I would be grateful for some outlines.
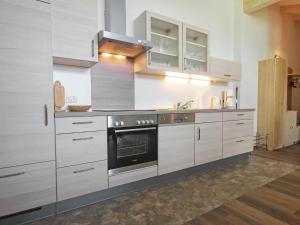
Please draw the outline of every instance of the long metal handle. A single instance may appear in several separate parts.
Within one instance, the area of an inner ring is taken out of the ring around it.
[[[92,57],[96,56],[95,55],[95,40],[92,40],[91,45]]]
[[[198,130],[198,139],[200,142],[201,138],[201,130],[199,126],[197,130]]]
[[[144,128],[130,129],[119,130],[115,130],[115,133],[121,133],[128,132],[143,131],[151,130],[155,130],[158,128],[154,127],[151,127],[153,128]]]
[[[74,122],[71,124],[76,125],[82,125],[89,124],[93,124],[93,121],[86,121],[82,122]]]
[[[239,141],[235,141],[238,143],[244,142],[246,140],[237,140]]]
[[[75,174],[86,172],[94,170],[96,168],[90,168],[86,169],[74,171],[72,172]]]
[[[82,141],[91,140],[95,138],[93,137],[88,137],[84,138],[77,138],[71,139],[74,141]]]
[[[187,68],[187,60],[188,59],[184,58],[184,70],[188,69]]]
[[[148,51],[148,65],[151,65],[151,59],[152,61],[151,55],[151,51]]]
[[[225,77],[231,77],[233,75],[228,74],[224,74]]]
[[[6,175],[0,176],[0,179],[9,178],[10,177],[14,177],[18,176],[23,175],[26,173],[24,172],[18,172],[20,173],[15,173]]]
[[[244,123],[236,123],[236,125],[242,125],[246,123]]]
[[[237,116],[244,116],[246,114],[237,114]]]
[[[48,126],[48,107],[46,103],[44,106],[44,125],[47,126]]]

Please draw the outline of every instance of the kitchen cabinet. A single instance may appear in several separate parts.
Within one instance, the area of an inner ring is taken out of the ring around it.
[[[56,202],[56,193],[55,162],[54,161],[50,162],[46,162],[27,165],[0,169],[0,217],[22,211],[50,204]]]
[[[183,72],[186,73],[206,75],[210,75],[208,73],[209,70],[208,65],[209,46],[208,42],[209,38],[209,31],[202,29],[183,23]]]
[[[210,66],[210,76],[213,78],[215,78],[223,80],[235,80],[237,81],[241,79],[241,64],[237,62],[227,60],[213,57],[211,57],[209,58]]]
[[[226,158],[241,154],[246,153],[253,151],[253,145],[254,141],[253,134],[253,111],[245,111],[241,112],[224,112],[223,115],[223,158]]]
[[[53,43],[53,55],[54,63],[86,67],[90,67],[98,62],[98,42],[97,35],[98,31],[97,20],[97,0],[52,0],[52,21]]]
[[[141,39],[145,39],[152,42],[153,48],[146,53],[141,55],[135,59],[135,63],[134,68],[135,72],[154,73],[164,73],[164,71],[182,72],[182,22],[175,20],[147,11],[146,11],[134,21],[134,36]]]
[[[283,147],[284,141],[284,131],[285,115],[287,111],[287,82],[288,78],[287,71],[287,61],[282,58],[274,58],[270,59],[259,61],[258,93],[258,116],[257,129],[259,134],[264,136],[268,134],[268,149],[270,150],[279,149]]]
[[[197,124],[195,126],[195,165],[198,165],[222,159],[222,122],[211,122],[207,123],[203,122],[205,123]]]
[[[297,115],[298,111],[287,111],[285,115],[284,136],[284,146],[288,146],[296,144],[299,140],[299,130],[297,124]]]
[[[58,201],[60,201],[90,193],[106,189],[108,188],[107,165],[107,161],[105,160],[103,161],[95,162],[86,164],[82,164],[68,167],[60,168],[57,171],[57,191]]]
[[[53,92],[52,63],[51,24],[50,4],[34,0],[26,0],[22,1],[14,0],[2,0],[0,3],[0,19],[1,23],[0,36],[0,81],[1,85],[0,90],[0,122],[1,126],[0,133],[0,140],[1,144],[0,153],[0,168],[16,166],[47,161],[55,160]]]
[[[160,175],[180,170],[194,166],[194,124],[188,124],[184,125],[177,125],[163,126],[159,126],[158,143],[158,175]]]

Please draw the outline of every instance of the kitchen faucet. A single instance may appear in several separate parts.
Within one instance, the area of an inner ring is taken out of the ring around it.
[[[177,106],[177,110],[183,110],[190,109],[191,108],[191,104],[195,101],[193,100],[189,100],[191,101],[182,102],[178,102],[176,106]]]

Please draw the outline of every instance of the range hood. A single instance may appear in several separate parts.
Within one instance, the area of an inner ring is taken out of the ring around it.
[[[105,30],[100,31],[98,34],[98,51],[101,53],[107,53],[121,55],[129,57],[134,58],[152,48],[151,42],[144,40],[142,40],[132,37],[126,35],[126,0],[105,0]]]

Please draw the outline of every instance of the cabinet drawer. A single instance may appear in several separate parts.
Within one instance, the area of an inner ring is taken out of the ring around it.
[[[53,161],[51,162],[40,163],[2,169],[0,171],[0,217],[6,215],[7,215],[41,206],[56,202],[55,170],[55,162]]]
[[[243,112],[224,112],[223,115],[223,121],[238,120],[253,120],[254,113],[252,112],[254,111],[245,111]]]
[[[252,136],[250,136],[246,137],[238,138],[226,140],[223,141],[223,158],[225,158],[241,154],[253,151],[253,140]]]
[[[107,131],[98,131],[96,132],[88,132],[82,133],[64,134],[56,135],[56,143],[57,165],[58,167],[62,167],[80,164],[91,162],[99,161],[107,159]]]
[[[195,123],[202,123],[213,122],[217,122],[222,121],[222,113],[196,113],[195,118]]]
[[[146,179],[148,178],[157,176],[158,171],[157,166],[151,166],[153,167],[142,168],[144,169],[139,169],[132,171],[122,173],[115,175],[109,177],[109,187],[113,187],[124,184],[134,182],[140,180]]]
[[[70,117],[66,118],[56,118],[56,134],[72,133],[79,132],[95,131],[102,130],[107,130],[107,118],[105,117]]]
[[[103,161],[73,166],[62,168],[57,169],[57,195],[58,201],[60,201],[71,198],[91,193],[102,190],[108,188],[107,160]]]
[[[252,136],[253,134],[253,120],[242,120],[240,121],[231,121],[223,122],[223,139],[229,139],[241,137]]]

